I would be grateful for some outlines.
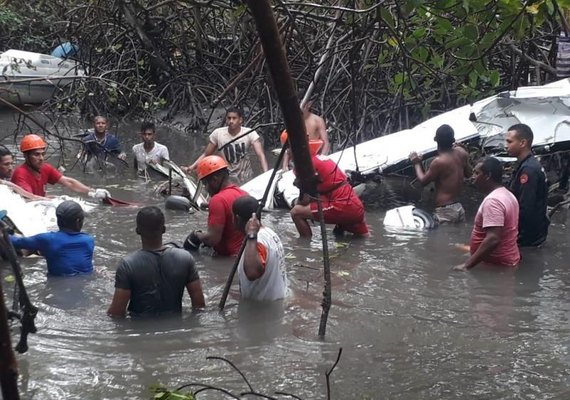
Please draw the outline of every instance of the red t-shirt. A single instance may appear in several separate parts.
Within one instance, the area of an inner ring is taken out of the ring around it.
[[[519,208],[518,201],[510,191],[504,187],[500,187],[487,195],[481,204],[476,215],[470,242],[470,251],[472,255],[477,249],[486,236],[485,228],[494,227],[501,227],[502,233],[501,241],[491,253],[484,261],[493,264],[508,266],[516,266],[520,260],[520,255],[517,243],[518,230]]]
[[[222,237],[220,241],[214,248],[217,254],[227,256],[236,256],[238,253],[245,235],[236,229],[233,216],[232,209],[233,202],[238,198],[248,194],[244,191],[235,185],[231,185],[221,190],[210,199],[209,206],[208,225],[214,225],[223,226]]]
[[[45,187],[46,183],[53,184],[57,183],[63,175],[59,171],[49,164],[43,163],[40,169],[40,173],[38,174],[25,164],[18,166],[14,171],[12,175],[11,181],[23,189],[37,196],[46,196]]]
[[[317,155],[312,157],[312,162],[319,179],[317,187],[322,204],[325,223],[338,225],[342,229],[356,234],[363,235],[368,234],[368,228],[364,216],[364,207],[362,203],[347,180],[345,173],[340,169],[336,163],[325,156]],[[318,213],[318,204],[313,200],[310,204],[311,210],[315,215],[315,220],[319,220]]]

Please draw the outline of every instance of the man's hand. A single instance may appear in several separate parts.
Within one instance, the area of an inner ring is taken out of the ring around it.
[[[183,245],[184,249],[188,250],[189,251],[197,251],[202,243],[197,234],[200,230],[197,231],[193,230],[187,237],[184,242]]]
[[[88,196],[92,198],[99,199],[104,199],[111,196],[109,191],[105,189],[100,188],[88,192]]]
[[[261,226],[260,222],[257,218],[256,214],[254,213],[253,212],[251,217],[248,221],[246,225],[246,230],[247,234],[257,234],[259,231]]]
[[[409,155],[409,159],[412,163],[413,164],[420,163],[422,159],[421,155],[418,155],[417,152],[411,152]]]
[[[457,265],[452,268],[453,271],[457,271],[464,272],[468,271],[467,267],[463,264],[459,264],[461,265]]]
[[[127,157],[127,154],[124,152],[123,152],[118,155],[117,156],[118,159],[125,161]]]
[[[189,174],[195,170],[197,165],[193,164],[189,166],[182,166],[181,168],[185,173]]]

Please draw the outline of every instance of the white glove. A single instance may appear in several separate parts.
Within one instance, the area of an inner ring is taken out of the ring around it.
[[[108,197],[110,197],[110,193],[108,190],[99,188],[100,189],[96,189],[93,191],[88,192],[88,196],[92,198],[99,199],[104,199]]]

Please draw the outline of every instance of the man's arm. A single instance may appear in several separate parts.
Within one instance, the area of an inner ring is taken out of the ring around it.
[[[188,173],[191,172],[196,169],[197,166],[200,161],[205,157],[214,154],[215,151],[217,151],[217,146],[214,142],[209,142],[204,151],[195,161],[194,163],[187,167],[182,167],[183,170]]]
[[[485,228],[486,236],[477,249],[468,259],[465,263],[460,270],[468,270],[474,267],[479,263],[493,251],[501,241],[502,233],[502,227],[498,226],[499,227],[491,227]]]
[[[78,193],[88,194],[88,193],[94,189],[92,189],[75,179],[70,177],[62,176],[57,183],[61,184],[67,188],[72,190]]]
[[[186,288],[189,295],[191,299],[192,307],[193,309],[200,308],[205,308],[205,301],[204,297],[201,283],[200,278],[191,282],[187,283]]]
[[[287,149],[283,157],[282,171],[288,171],[289,169],[290,158],[291,158],[289,149],[288,151]]]
[[[420,157],[414,152],[412,152],[409,157],[414,166],[415,171],[418,181],[424,186],[434,181],[438,178],[440,171],[440,163],[437,157],[431,163],[427,171],[428,172],[424,172]]]
[[[321,154],[326,155],[328,155],[330,151],[330,144],[328,134],[326,130],[326,126],[325,122],[323,118],[319,116],[316,116],[316,131],[317,131],[320,138],[323,142],[323,146],[321,152]]]
[[[112,302],[107,311],[107,314],[112,317],[121,317],[121,318],[126,316],[126,312],[127,306],[130,300],[131,294],[131,290],[118,288],[116,288],[113,297]]]
[[[523,169],[519,177],[519,184],[520,192],[517,198],[519,205],[519,220],[529,221],[535,220],[535,214],[536,212],[535,207],[537,199],[538,179],[537,174]],[[519,228],[520,230],[520,223]]]
[[[263,146],[260,140],[256,140],[252,143],[254,150],[258,157],[260,161],[262,168],[264,172],[268,170],[268,166],[265,155],[264,151]]]
[[[0,184],[3,184],[7,186],[15,192],[25,198],[31,200],[44,200],[48,199],[47,197],[43,197],[35,195],[32,193],[27,191],[15,184],[9,181],[0,181]]]
[[[206,246],[213,247],[219,244],[221,240],[224,227],[223,225],[208,225],[208,229],[207,232],[196,232],[196,235],[201,242]]]
[[[260,278],[264,274],[265,270],[267,251],[265,247],[255,239],[248,239],[244,251],[244,272],[249,281],[254,281]],[[255,213],[253,213],[246,226],[246,230],[247,234],[258,234],[260,227],[259,221],[256,217]]]

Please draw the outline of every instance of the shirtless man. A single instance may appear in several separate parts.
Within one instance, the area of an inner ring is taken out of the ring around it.
[[[442,125],[437,130],[434,139],[437,143],[438,155],[431,163],[427,171],[424,171],[421,161],[421,157],[416,152],[412,152],[409,156],[410,161],[413,163],[417,178],[424,186],[431,182],[435,182],[436,192],[434,218],[440,223],[448,223],[463,222],[465,219],[465,213],[462,204],[457,200],[465,178],[471,177],[472,172],[467,151],[459,146],[454,146],[454,130],[448,125]]]
[[[312,105],[312,102],[307,102],[302,108],[303,117],[305,123],[306,131],[309,141],[314,140],[323,140],[323,146],[319,154],[328,155],[330,151],[330,144],[326,128],[325,122],[323,118],[311,112],[310,109]],[[285,171],[289,170],[290,156],[288,152],[284,155],[283,170]]]

